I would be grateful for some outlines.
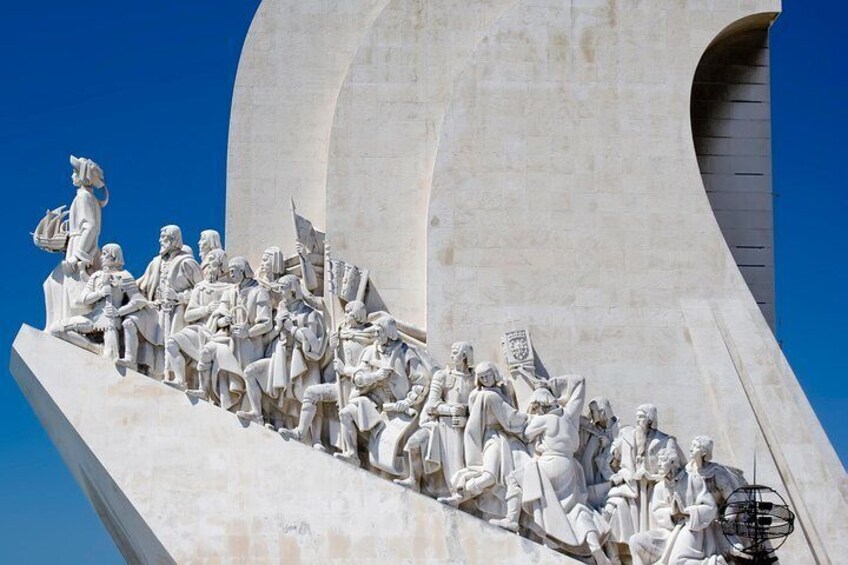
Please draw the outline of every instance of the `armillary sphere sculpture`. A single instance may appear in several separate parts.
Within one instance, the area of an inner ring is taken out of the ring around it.
[[[776,562],[777,558],[774,553],[794,530],[795,515],[776,491],[766,486],[758,485],[747,485],[737,489],[729,496],[726,504],[723,508],[719,519],[724,535],[734,546],[739,551],[750,557],[753,565],[764,565]]]

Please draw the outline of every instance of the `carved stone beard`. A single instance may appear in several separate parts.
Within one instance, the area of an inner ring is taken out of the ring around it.
[[[639,425],[635,427],[634,437],[636,446],[636,450],[637,456],[644,456],[647,444],[647,438],[648,430]]]
[[[164,258],[168,258],[168,256],[176,252],[178,248],[172,243],[166,247],[160,246],[159,255]]]

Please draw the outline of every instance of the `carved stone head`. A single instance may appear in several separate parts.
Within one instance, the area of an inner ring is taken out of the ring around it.
[[[637,408],[636,415],[636,422],[637,426],[646,431],[650,429],[656,429],[657,425],[657,409],[655,405],[651,404],[643,404]]]
[[[259,269],[259,277],[272,282],[285,273],[285,259],[282,250],[276,246],[270,246],[262,253]]]
[[[395,318],[386,314],[377,319],[374,323],[374,325],[377,330],[377,342],[381,344],[385,344],[391,341],[398,340],[400,336]]]
[[[534,390],[531,396],[528,411],[531,414],[545,414],[557,407],[557,401],[551,391],[546,388],[542,387]]]
[[[287,274],[280,277],[275,286],[276,286],[281,297],[282,303],[287,306],[292,304],[297,301],[302,299],[303,293],[300,280],[297,276],[291,274]]]
[[[253,278],[254,274],[252,269],[247,259],[243,257],[234,257],[229,261],[228,268],[229,276],[232,283],[239,284],[245,281]]]
[[[673,447],[668,446],[661,449],[658,453],[657,458],[657,462],[659,474],[663,477],[668,478],[674,477],[678,472],[680,470],[681,464],[677,450]]]
[[[452,344],[449,363],[452,368],[464,372],[474,366],[473,346],[468,342],[460,341]]]
[[[365,304],[360,301],[354,300],[349,302],[345,306],[345,312],[344,319],[347,325],[351,326],[354,325],[362,325],[366,323],[367,319],[367,310]]]
[[[220,234],[215,230],[210,230],[205,230],[201,232],[198,244],[199,255],[202,262],[205,258],[212,250],[222,249]]]
[[[705,463],[711,460],[712,458],[714,442],[709,436],[703,435],[699,435],[693,439],[690,445],[690,459],[699,461],[699,463]]]
[[[105,271],[118,271],[123,269],[124,265],[124,259],[122,249],[119,244],[113,243],[105,244],[101,251],[101,262],[102,266]]]
[[[495,364],[491,362],[481,362],[475,366],[474,370],[477,386],[490,388],[502,384],[503,380],[499,370]]]
[[[604,426],[608,422],[614,418],[614,414],[609,399],[602,397],[597,397],[589,400],[589,417],[593,424]]]
[[[75,187],[86,187],[103,188],[105,185],[103,171],[95,162],[89,159],[71,155],[69,159],[70,163],[73,168],[72,178],[72,182]]]
[[[201,267],[205,277],[208,282],[216,282],[226,277],[228,266],[228,261],[226,253],[223,249],[213,249],[204,255]]]
[[[160,248],[160,255],[163,255],[169,252],[174,251],[182,250],[183,244],[181,229],[175,225],[167,225],[161,228],[159,240]]]

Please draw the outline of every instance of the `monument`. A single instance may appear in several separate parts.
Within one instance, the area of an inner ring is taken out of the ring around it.
[[[234,91],[229,150],[226,238],[206,229],[195,259],[178,226],[163,226],[157,255],[138,279],[124,269],[121,246],[98,241],[106,174],[92,159],[71,157],[77,194],[65,224],[62,208],[50,210],[34,234],[36,246],[65,255],[46,283],[47,328],[22,328],[14,345],[11,371],[128,562],[609,563],[747,563],[744,515],[726,510],[753,481],[770,487],[787,502],[791,535],[775,554],[783,563],[837,563],[847,551],[848,479],[772,334],[773,300],[768,268],[771,258],[768,29],[780,10],[780,1],[692,2],[576,0],[572,2],[344,0],[330,3],[265,0],[258,9],[245,44]]]

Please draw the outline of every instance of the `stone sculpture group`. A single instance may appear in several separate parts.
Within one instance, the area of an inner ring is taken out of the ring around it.
[[[33,236],[38,247],[65,255],[46,282],[47,331],[233,413],[239,418],[272,428],[289,440],[297,440],[491,522],[566,553],[605,563],[717,564],[741,561],[740,554],[722,534],[717,514],[729,495],[745,482],[739,470],[712,462],[713,441],[705,435],[691,440],[688,461],[675,437],[658,430],[658,409],[649,403],[638,407],[633,427],[621,425],[607,398],[587,399],[587,381],[581,376],[543,377],[537,374],[528,332],[519,329],[503,336],[507,376],[491,361],[477,362],[472,343],[454,342],[444,368],[427,353],[425,332],[382,311],[367,312],[368,271],[332,258],[323,236],[293,210],[297,236],[294,255],[287,258],[278,246],[266,249],[256,272],[245,257],[228,257],[216,230],[201,232],[197,260],[176,225],[161,228],[158,251],[139,280],[125,270],[122,248],[114,242],[98,247],[102,210],[109,198],[98,199],[94,191],[105,188],[103,170],[90,159],[71,157],[76,195],[69,210],[49,210]]]

